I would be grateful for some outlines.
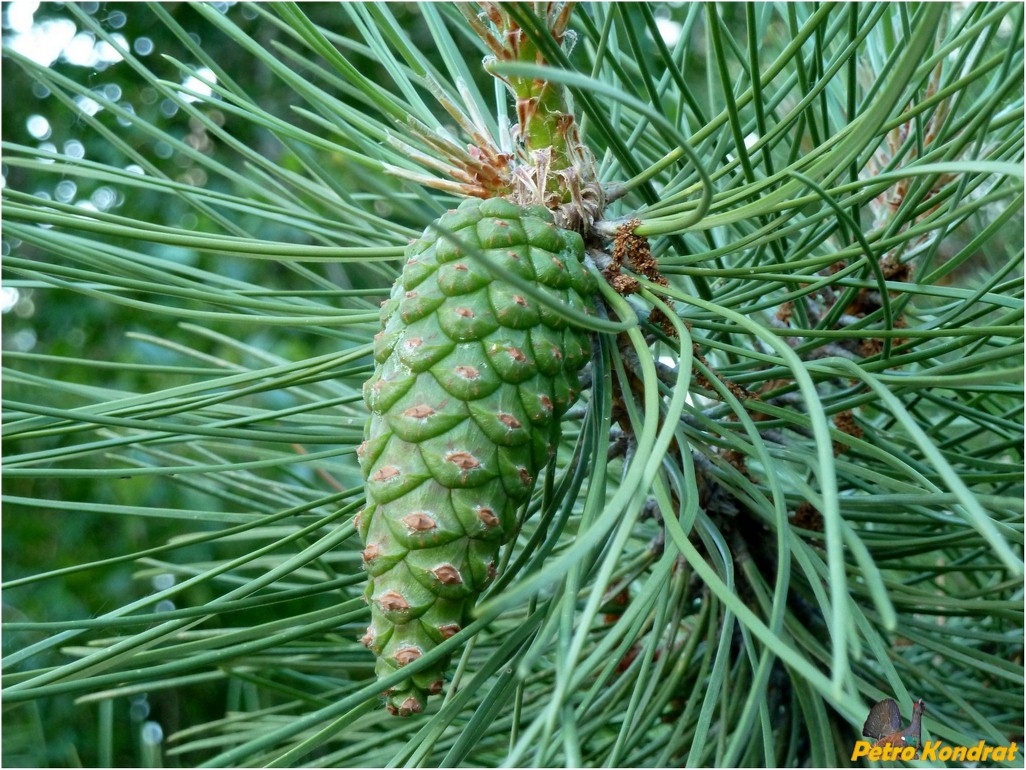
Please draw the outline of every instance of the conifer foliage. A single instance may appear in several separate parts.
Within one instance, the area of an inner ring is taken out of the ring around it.
[[[846,766],[873,704],[917,705],[916,739],[962,745],[1015,741],[1023,720],[1023,6],[1015,3],[277,3],[41,4],[35,24],[72,41],[55,61],[43,55],[18,3],[8,4],[4,43],[3,247],[4,293],[4,762],[11,765],[412,766]]]

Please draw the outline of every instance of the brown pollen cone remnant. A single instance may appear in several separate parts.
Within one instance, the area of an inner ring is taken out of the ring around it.
[[[607,277],[609,284],[620,294],[624,296],[636,293],[640,288],[640,284],[638,280],[630,276],[619,273]]]
[[[642,275],[660,286],[668,286],[669,282],[659,271],[658,264],[651,251],[651,246],[647,238],[635,234],[634,230],[642,223],[638,218],[632,218],[618,228],[614,237],[610,263],[603,273],[607,281],[619,294],[625,296],[636,293],[641,287],[640,283],[635,277],[622,273],[622,269],[625,265],[638,274]],[[649,322],[659,327],[666,335],[672,339],[678,336],[675,326],[660,308],[654,308],[649,315]]]
[[[663,286],[669,285],[667,279],[659,273],[658,265],[651,252],[651,247],[647,238],[635,234],[634,230],[641,225],[641,219],[633,218],[619,227],[615,235],[612,255],[614,263],[618,268],[625,264],[630,267],[636,272]]]
[[[857,423],[851,410],[845,410],[834,415],[834,423],[838,430],[855,438],[862,438],[864,434],[862,429]],[[847,444],[837,441],[833,442],[834,456],[836,456],[848,451]]]
[[[793,524],[797,527],[816,532],[822,532],[824,528],[824,524],[822,514],[813,506],[807,501],[803,501],[796,510],[793,519]]]

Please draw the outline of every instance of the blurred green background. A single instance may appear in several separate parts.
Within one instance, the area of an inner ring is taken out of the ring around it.
[[[217,682],[116,699],[111,713],[98,713],[97,702],[75,703],[71,697],[48,698],[4,709],[2,759],[4,767],[96,765],[104,720],[113,720],[115,746],[105,747],[115,766],[146,765],[155,753],[146,746],[185,726],[217,719],[241,697],[239,689]],[[201,366],[196,360],[145,339],[181,336],[175,316],[141,315],[138,310],[62,291],[2,288],[3,340],[7,366],[19,367],[18,352],[139,364],[138,370],[112,369],[103,386],[135,393],[175,386],[175,376],[151,368],[160,365]],[[203,127],[144,84],[110,47],[79,27],[63,3],[5,2],[3,8],[4,43],[131,110],[207,155],[216,151]],[[10,505],[3,516],[2,569],[5,583],[44,569],[59,569],[160,545],[179,534],[198,531],[197,523]],[[173,575],[129,561],[3,591],[3,617],[9,621],[56,621],[92,617],[173,583]],[[3,70],[2,139],[124,167],[124,156],[19,67],[6,63]],[[89,501],[100,506],[128,504],[159,508],[229,510],[224,503],[193,487],[161,477],[138,477],[111,482],[103,479],[4,479],[6,496]],[[59,180],[41,188],[4,165],[4,183],[49,199],[203,231],[213,229],[179,198],[140,190],[130,194],[97,180]],[[123,39],[154,72],[180,83],[180,72],[165,56],[188,62],[195,59],[144,4],[85,2],[77,6]],[[289,108],[293,97],[270,73],[203,19],[188,3],[161,3],[161,7],[248,90],[261,95],[263,108],[296,121]],[[214,190],[221,186],[190,158],[146,136],[101,109],[93,116],[176,180]],[[191,249],[151,245],[154,254],[261,285],[288,286],[292,277],[269,261],[224,259],[214,266]],[[292,361],[330,351],[334,343],[279,328],[248,328],[230,332],[256,349],[270,349]],[[249,123],[215,111],[211,114],[239,139],[277,163],[295,163],[281,144]],[[243,3],[213,3],[268,47],[281,32]],[[308,16],[345,34],[346,19],[333,4],[307,4]],[[89,386],[97,371],[66,360],[58,365],[61,379]],[[200,563],[227,556],[225,544],[191,546],[181,556]],[[225,347],[201,335],[190,335],[192,349],[214,356],[224,356]],[[3,635],[4,654],[35,642],[31,633],[14,632]],[[242,223],[270,240],[289,237],[263,221]],[[33,401],[26,387],[4,385],[5,400]],[[24,661],[28,669],[56,663],[59,654],[51,653]],[[201,588],[186,594],[184,604],[201,607],[210,597]],[[4,238],[3,255],[27,248]],[[236,154],[218,153],[220,161],[241,167]],[[267,617],[232,617],[233,622],[265,622]],[[5,452],[26,451],[15,442]],[[339,273],[339,283],[353,280]]]

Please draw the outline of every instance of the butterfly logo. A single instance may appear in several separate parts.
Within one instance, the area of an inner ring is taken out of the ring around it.
[[[863,735],[876,741],[873,747],[901,747],[912,746],[917,749],[916,759],[922,746],[921,730],[921,721],[926,706],[921,698],[914,704],[910,723],[904,728],[898,704],[892,699],[885,699],[873,704],[863,728]]]

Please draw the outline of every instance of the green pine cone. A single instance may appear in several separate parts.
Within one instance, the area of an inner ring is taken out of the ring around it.
[[[359,456],[366,484],[367,506],[359,520],[372,621],[362,642],[378,656],[377,672],[380,679],[417,659],[463,627],[478,596],[494,577],[499,548],[513,534],[517,507],[530,497],[537,477],[555,451],[560,418],[578,397],[578,373],[591,355],[587,334],[501,279],[494,280],[479,259],[431,228],[407,249],[407,263],[381,313],[383,329],[375,338],[375,373],[363,388],[370,414]],[[557,228],[544,207],[521,207],[499,198],[468,201],[439,218],[439,226],[479,250],[492,266],[525,279],[556,302],[583,310],[595,284],[580,262],[585,249],[579,234]],[[385,693],[388,710],[403,717],[423,710],[428,694],[441,691],[449,659]]]

